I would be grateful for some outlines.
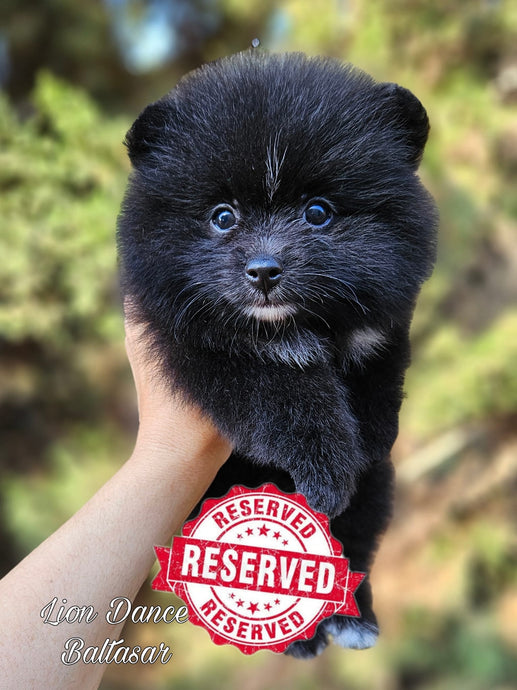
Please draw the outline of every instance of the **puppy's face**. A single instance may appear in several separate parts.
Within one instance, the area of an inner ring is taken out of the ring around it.
[[[432,204],[415,174],[428,133],[428,119],[420,103],[408,91],[391,84],[376,84],[367,76],[333,60],[309,59],[301,55],[273,56],[247,53],[209,65],[187,76],[168,96],[145,109],[128,134],[127,143],[134,170],[120,220],[119,239],[126,289],[134,295],[149,320],[178,340],[209,332],[212,343],[251,339],[288,338],[291,332],[324,335],[336,330],[347,333],[408,318],[420,285],[429,273],[433,259],[434,215]]]

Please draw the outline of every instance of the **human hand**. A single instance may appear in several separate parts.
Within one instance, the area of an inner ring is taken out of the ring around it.
[[[231,445],[219,432],[210,419],[203,414],[201,410],[186,402],[179,392],[174,392],[162,373],[159,362],[153,352],[146,330],[146,326],[139,320],[132,304],[126,300],[125,311],[126,349],[136,386],[139,414],[139,429],[136,450],[140,450],[145,447],[145,456],[168,453],[177,460],[179,453],[189,465],[195,462],[223,464],[231,452]]]

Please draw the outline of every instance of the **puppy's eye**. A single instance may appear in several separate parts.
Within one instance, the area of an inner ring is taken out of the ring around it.
[[[332,216],[332,211],[326,203],[318,200],[310,203],[305,210],[304,215],[305,221],[311,225],[316,226],[322,226],[327,224],[330,220]]]
[[[236,216],[232,208],[227,206],[220,206],[215,209],[211,218],[211,223],[216,230],[220,232],[226,232],[235,226],[237,222]]]

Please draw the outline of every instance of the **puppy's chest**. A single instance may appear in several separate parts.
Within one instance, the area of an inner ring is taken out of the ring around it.
[[[291,366],[304,367],[315,364],[330,364],[337,361],[340,367],[347,368],[353,366],[365,366],[368,360],[381,352],[387,342],[387,337],[381,330],[370,327],[353,329],[349,334],[340,336],[336,342],[330,337],[323,337],[307,332],[262,342],[254,344],[260,357]]]

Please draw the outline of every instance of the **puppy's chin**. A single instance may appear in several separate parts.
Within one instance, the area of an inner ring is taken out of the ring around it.
[[[267,304],[263,305],[254,305],[246,308],[246,315],[254,318],[260,321],[275,322],[282,321],[296,313],[296,308],[292,305],[282,305]]]

